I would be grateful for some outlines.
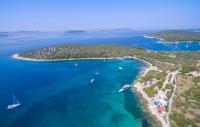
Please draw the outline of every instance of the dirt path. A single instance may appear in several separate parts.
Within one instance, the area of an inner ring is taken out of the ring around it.
[[[162,89],[166,87],[166,86],[169,82],[170,75],[174,74],[171,72],[170,74],[169,72],[166,78],[166,79],[163,84]],[[171,82],[171,81],[170,80],[170,82]]]
[[[177,86],[176,82],[177,83],[176,78],[176,77],[178,73],[178,71],[174,71],[176,72],[172,72],[172,76],[170,82],[173,86],[174,87],[172,95],[170,99],[169,98],[169,103],[167,117],[167,121],[169,125],[170,125],[169,119],[169,115],[171,111],[172,107],[173,100],[176,90],[176,86]],[[170,126],[169,126],[169,127],[170,127]]]

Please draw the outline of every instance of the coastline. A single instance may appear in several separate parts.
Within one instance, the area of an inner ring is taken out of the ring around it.
[[[151,36],[149,36],[145,35],[144,38],[155,39],[159,39],[160,41],[164,41],[164,39],[163,38],[159,38]]]
[[[28,61],[43,62],[54,62],[63,61],[80,60],[104,60],[125,59],[133,59],[138,60],[146,64],[148,66],[144,68],[143,68],[137,78],[133,81],[132,86],[133,84],[133,88],[136,92],[136,95],[139,97],[140,101],[144,102],[143,105],[147,113],[151,116],[152,120],[152,123],[154,123],[158,126],[166,127],[170,127],[166,124],[166,121],[154,111],[153,112],[153,108],[150,103],[151,101],[149,97],[147,95],[143,90],[141,85],[138,81],[140,77],[144,76],[151,70],[158,69],[150,63],[142,59],[138,58],[135,55],[134,57],[132,56],[117,57],[105,58],[86,58],[68,59],[58,59],[50,60],[40,59],[36,59],[20,57],[19,54],[14,54],[12,57],[12,58],[22,60]]]
[[[134,57],[132,56],[116,57],[108,57],[102,58],[104,57],[100,58],[77,58],[71,59],[73,58],[67,59],[54,59],[50,60],[42,59],[34,59],[30,58],[20,57],[18,53],[15,54],[11,57],[14,59],[15,59],[27,61],[43,62],[53,62],[66,61],[70,61],[75,60],[73,61],[78,60],[109,60],[120,59],[118,60],[123,59],[135,59],[143,62],[147,64],[147,65],[151,65],[151,64],[144,60],[140,59],[135,56]]]
[[[158,126],[166,127],[170,127],[165,119],[163,119],[163,117],[159,115],[154,111],[152,106],[151,103],[151,97],[150,99],[146,93],[145,93],[143,89],[143,85],[138,81],[140,77],[142,77],[146,75],[150,70],[154,70],[156,68],[150,63],[149,62],[149,66],[143,69],[141,73],[138,77],[136,81],[135,83],[134,81],[134,86],[133,86],[135,91],[136,91],[139,97],[142,102],[146,102],[144,103],[143,104],[146,111],[151,117],[153,121],[152,122],[156,124]]]
[[[22,60],[28,61],[43,62],[51,62],[64,61],[79,60],[106,60],[119,59],[123,59],[123,57],[119,57],[107,58],[84,58],[70,59],[72,58],[68,59],[53,59],[49,60],[43,59],[34,59],[30,58],[20,57],[18,53],[17,53],[13,55],[12,58]]]
[[[139,101],[142,105],[144,109],[143,108],[143,112],[147,115],[146,117],[150,119],[151,123],[151,125],[158,127],[165,127],[167,126],[163,126],[162,121],[161,122],[159,117],[158,119],[158,116],[155,115],[151,109],[150,111],[151,105],[150,107],[148,99],[144,96],[144,91],[141,89],[140,88],[139,79],[143,76],[145,76],[148,72],[150,70],[155,69],[152,65],[152,64],[148,62],[138,58],[135,58],[145,63],[147,66],[143,68],[142,69],[140,72],[141,73],[137,76],[136,80],[133,81],[132,86],[132,91],[136,93],[136,95],[139,99]]]
[[[165,39],[151,36],[144,35],[146,36],[142,36],[145,38],[152,39],[156,39],[160,40],[159,43],[177,43],[175,44],[180,43],[187,43],[196,42],[200,42],[200,41],[165,41]]]

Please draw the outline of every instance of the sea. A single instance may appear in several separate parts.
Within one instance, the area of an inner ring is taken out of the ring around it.
[[[157,39],[151,39],[142,37],[149,32],[124,31],[120,32],[112,31],[86,32],[81,33],[41,32],[24,32],[9,33],[7,36],[0,36],[0,127],[151,127],[151,122],[144,108],[143,102],[139,98],[136,93],[132,88],[120,93],[117,91],[125,84],[132,85],[142,71],[147,65],[140,61],[131,59],[117,60],[83,60],[73,61],[51,62],[38,62],[18,60],[12,58],[13,54],[29,50],[51,46],[59,44],[86,44],[90,45],[101,44],[112,44],[134,46],[142,47],[149,50],[165,52],[200,51],[200,42],[180,43],[162,43]],[[7,106],[13,103],[13,94],[17,99],[21,105],[15,108],[7,110]],[[93,83],[91,83],[91,79],[95,79]],[[120,66],[124,69],[119,69]]]

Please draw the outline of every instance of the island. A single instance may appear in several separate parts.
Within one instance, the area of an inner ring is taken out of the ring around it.
[[[13,55],[13,58],[25,60],[40,61],[60,61],[64,60],[97,59],[104,59],[102,60],[111,59],[136,59],[145,62],[148,66],[144,69],[142,74],[138,77],[137,81],[134,81],[132,89],[137,92],[138,95],[145,106],[148,112],[152,117],[157,126],[164,127],[200,127],[200,52],[172,52],[174,53],[149,51],[139,47],[126,46],[122,45],[92,45],[70,44],[62,44],[64,45],[59,45],[28,51]]]
[[[144,37],[151,38],[155,38],[160,39],[161,42],[185,42],[200,41],[200,32],[182,31],[184,30],[170,30],[166,31],[163,31],[150,34]]]
[[[75,34],[86,33],[88,31],[80,30],[70,30],[63,32],[66,34]]]

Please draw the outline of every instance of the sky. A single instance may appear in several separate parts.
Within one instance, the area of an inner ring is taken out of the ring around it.
[[[139,29],[181,29],[196,28],[200,28],[200,0],[0,0],[0,31],[7,31],[28,30],[51,31],[76,30],[81,29],[83,30],[90,29],[122,28]]]

